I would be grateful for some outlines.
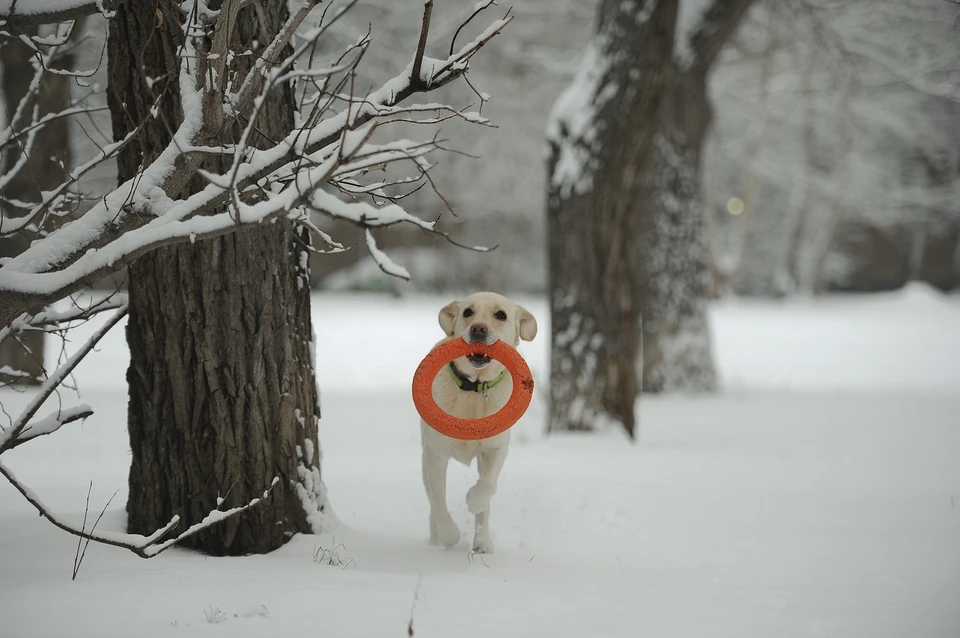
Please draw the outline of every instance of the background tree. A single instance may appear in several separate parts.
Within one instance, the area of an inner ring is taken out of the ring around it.
[[[603,0],[600,5],[597,30],[573,83],[557,102],[547,132],[550,149],[548,194],[549,293],[553,318],[551,350],[552,368],[549,431],[591,429],[602,423],[620,423],[632,437],[635,429],[634,403],[641,388],[646,391],[710,391],[716,384],[706,320],[707,274],[705,264],[700,177],[701,150],[711,116],[706,81],[712,65],[749,6],[750,0],[727,2],[663,2]]]
[[[4,147],[0,159],[0,207],[3,211],[2,217],[16,218],[26,212],[20,208],[24,202],[34,201],[42,191],[52,190],[63,181],[71,161],[68,119],[58,119],[30,135],[25,135]],[[4,108],[4,120],[8,123],[27,116],[23,109],[36,109],[40,117],[56,113],[69,103],[69,76],[47,71],[46,67],[71,69],[73,54],[69,47],[61,48],[46,60],[20,39],[8,39],[0,43],[0,64],[3,68],[2,83],[2,97]],[[37,384],[43,374],[45,332],[39,329],[26,331],[0,342],[0,382]],[[27,246],[28,238],[21,235],[6,236],[0,225],[0,257],[16,256]],[[38,26],[25,26],[21,32],[29,38],[39,35]]]
[[[960,91],[955,62],[960,52],[956,29],[957,4],[919,0],[879,0],[871,4],[804,0],[760,0],[726,51],[711,80],[718,116],[707,150],[710,235],[713,268],[725,288],[742,295],[818,294],[835,290],[871,291],[896,289],[915,279],[945,290],[960,285],[960,207],[956,205],[960,176],[960,137],[952,124],[960,115]],[[735,197],[743,203],[732,211],[725,205]]]

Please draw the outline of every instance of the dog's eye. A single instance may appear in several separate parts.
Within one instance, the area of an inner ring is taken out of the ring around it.
[[[462,315],[464,318],[468,318],[472,316],[473,316],[474,312],[472,309],[468,308],[463,311]]]
[[[500,321],[506,321],[507,319],[507,315],[504,311],[500,310],[493,314],[495,318]]]

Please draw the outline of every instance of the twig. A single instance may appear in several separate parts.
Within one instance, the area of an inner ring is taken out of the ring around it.
[[[424,4],[424,10],[422,16],[421,27],[411,72],[411,82],[414,86],[424,88],[429,88],[429,83],[424,83],[421,73],[421,69],[425,51],[429,31],[433,5],[433,0],[426,0]]]
[[[473,12],[464,22],[459,25],[451,39],[448,56],[452,56],[454,51],[457,38],[462,30],[478,15],[487,8],[496,4],[495,0],[486,0],[483,2],[479,2],[475,7]]]
[[[72,580],[75,580],[79,569],[79,565],[82,561],[80,556],[81,548],[81,544],[84,540],[83,537],[78,537],[78,543],[74,561]],[[92,479],[88,486],[88,490],[81,530],[85,532],[87,517],[89,510],[89,506],[92,487]]]
[[[78,537],[77,555],[75,557],[72,580],[76,580],[81,565],[84,558],[91,539],[82,537]],[[119,489],[107,501],[93,525],[91,529],[91,533],[95,532],[98,525],[110,504],[119,492]],[[87,514],[89,510],[90,496],[92,488],[92,480],[88,488],[82,529],[85,529]],[[80,547],[83,542],[83,549],[81,554]]]

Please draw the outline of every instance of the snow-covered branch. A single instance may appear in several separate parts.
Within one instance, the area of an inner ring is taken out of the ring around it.
[[[78,365],[96,345],[126,314],[127,308],[125,304],[102,326],[62,365],[52,374],[45,381],[18,418],[5,430],[0,433],[0,454],[17,445],[21,436],[30,425],[31,420],[44,403],[59,387]]]
[[[8,449],[12,449],[22,444],[39,437],[51,434],[59,430],[62,426],[75,421],[85,419],[93,414],[93,409],[86,405],[81,405],[57,411],[44,418],[29,423],[16,438],[10,441]]]
[[[106,17],[112,17],[114,9],[127,0],[59,0],[55,2],[38,2],[34,0],[0,0],[0,26],[7,25],[14,27],[32,26],[57,23],[93,15],[100,14]]]
[[[52,231],[43,225],[49,212],[60,212],[84,169],[74,169],[70,185],[45,194],[42,201],[26,204],[27,215],[0,220],[0,232],[36,231],[40,236],[28,249],[0,264],[0,327],[7,327],[24,313],[32,313],[124,267],[141,255],[160,246],[218,236],[284,216],[303,221],[314,211],[368,228],[406,222],[445,237],[430,223],[403,212],[389,186],[429,183],[427,155],[444,150],[435,135],[425,140],[402,140],[374,145],[370,140],[374,131],[387,132],[393,122],[411,122],[432,125],[451,117],[486,126],[490,123],[478,113],[441,104],[400,105],[415,94],[433,91],[464,76],[471,58],[512,20],[509,16],[491,23],[472,40],[440,60],[425,55],[432,3],[426,1],[418,43],[409,63],[400,73],[366,95],[353,94],[355,66],[341,59],[326,69],[316,68],[311,56],[329,21],[301,35],[290,57],[280,58],[318,1],[305,0],[247,74],[231,69],[230,22],[243,1],[229,0],[215,16],[199,1],[182,2],[184,36],[177,87],[183,115],[169,145],[131,179],[99,197],[85,215]],[[317,92],[302,99],[295,129],[268,148],[254,148],[250,142],[257,127],[263,95],[289,81],[312,84]],[[400,179],[365,190],[364,175],[402,161],[415,167],[413,180]],[[228,152],[234,157],[224,172],[199,171],[203,158]],[[136,132],[99,153],[97,161],[115,156],[120,146],[138,138]],[[244,133],[225,147],[222,131],[242,121]],[[185,195],[185,187],[198,174],[206,183],[199,192]],[[365,39],[354,47],[358,64],[367,46]],[[381,252],[368,242],[371,254],[382,264]],[[390,272],[405,277],[403,268],[391,268]],[[434,117],[403,117],[434,112]],[[309,71],[297,72],[296,65],[306,65]]]

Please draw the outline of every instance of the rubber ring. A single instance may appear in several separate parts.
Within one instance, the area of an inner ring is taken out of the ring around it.
[[[498,435],[513,426],[527,410],[532,399],[534,383],[529,367],[516,349],[501,340],[489,346],[481,343],[468,344],[462,339],[458,338],[438,344],[422,361],[413,376],[412,393],[416,409],[425,422],[436,431],[452,438],[469,441],[485,439]],[[462,419],[447,413],[438,406],[432,394],[432,385],[438,374],[450,361],[469,354],[483,354],[501,363],[510,374],[513,381],[513,391],[507,403],[494,414],[478,419]]]

